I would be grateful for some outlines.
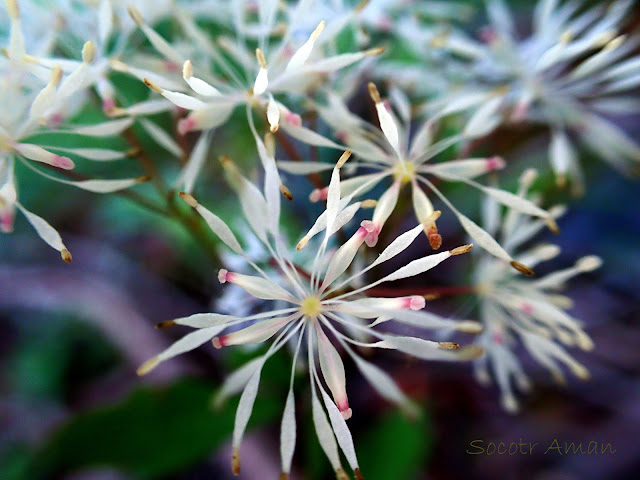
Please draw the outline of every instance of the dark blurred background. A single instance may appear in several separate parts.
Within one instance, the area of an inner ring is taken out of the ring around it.
[[[230,438],[237,398],[215,411],[210,399],[226,373],[256,354],[238,348],[220,352],[206,346],[165,363],[146,378],[137,378],[135,368],[185,333],[180,327],[159,332],[152,327],[159,321],[212,309],[223,292],[215,277],[220,266],[179,225],[138,208],[119,196],[102,197],[47,183],[21,170],[23,202],[58,228],[74,256],[73,264],[66,265],[37,238],[23,219],[18,220],[15,233],[0,238],[0,479],[118,480],[123,479],[230,479]],[[566,388],[553,383],[544,369],[522,356],[536,386],[530,395],[522,398],[522,412],[514,416],[501,411],[496,390],[476,384],[468,365],[427,363],[381,353],[374,357],[425,410],[422,419],[411,421],[378,397],[351,365],[347,365],[348,387],[354,415],[350,423],[363,473],[367,479],[443,479],[628,480],[640,478],[640,295],[640,190],[638,180],[623,176],[586,155],[587,194],[577,199],[557,189],[544,174],[539,184],[553,200],[571,205],[560,223],[562,234],[539,238],[559,244],[563,252],[548,268],[566,267],[585,254],[602,256],[605,264],[599,271],[574,279],[565,293],[576,302],[571,314],[582,320],[597,346],[592,353],[572,352],[593,374],[589,383],[570,378]],[[242,449],[243,479],[277,479],[279,474],[279,426],[288,383],[289,354],[284,351],[267,364],[254,414]],[[326,479],[333,475],[311,428],[308,389],[301,379],[298,397],[298,439],[292,479]],[[205,169],[199,190],[212,208],[234,223],[238,211],[220,177],[217,161],[211,161]],[[313,186],[305,180],[290,179],[290,188],[301,190],[299,205],[286,205],[285,221],[296,237],[307,229],[316,214],[302,203]],[[545,144],[532,142],[519,151],[501,152],[510,161],[506,182],[514,180],[530,160],[546,170]],[[469,455],[473,441],[539,443],[533,455]],[[611,443],[615,454],[565,455],[543,452],[554,441]],[[459,262],[436,269],[420,286],[448,286],[464,282],[466,265]],[[430,306],[442,314],[474,316],[474,299],[464,296],[433,301]],[[444,214],[440,226],[446,245],[458,245],[465,240],[455,222]],[[221,134],[218,153],[244,154],[237,133]],[[637,139],[640,127],[639,118],[624,118],[622,126]],[[472,209],[476,201],[452,190],[460,209]],[[405,222],[396,222],[396,234],[414,220],[408,214]],[[166,164],[166,171],[175,173],[176,165]]]

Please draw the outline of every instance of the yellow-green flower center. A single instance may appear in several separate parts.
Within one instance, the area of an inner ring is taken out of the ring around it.
[[[322,307],[321,300],[315,296],[311,296],[306,298],[301,302],[300,307],[300,312],[307,316],[312,318],[316,317],[321,313]]]
[[[403,184],[409,183],[413,178],[415,174],[416,168],[415,163],[405,161],[404,163],[398,163],[394,168],[394,176],[395,180],[399,180]]]

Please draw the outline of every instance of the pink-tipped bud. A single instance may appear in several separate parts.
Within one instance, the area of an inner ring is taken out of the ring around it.
[[[313,190],[309,196],[309,200],[313,203],[315,203],[322,200],[326,200],[328,195],[328,187],[325,187],[325,188]]]
[[[223,284],[227,282],[228,281],[231,274],[225,269],[220,269],[218,275],[218,279],[221,284]]]
[[[14,215],[12,211],[8,210],[0,213],[0,230],[4,233],[9,233],[13,231]]]
[[[284,116],[284,121],[291,125],[296,127],[300,127],[302,125],[302,121],[301,116],[297,114],[290,111],[287,111]]]
[[[528,315],[532,315],[533,313],[533,308],[531,304],[525,302],[520,305],[520,310],[521,308],[522,312]]]
[[[381,226],[375,224],[371,221],[364,220],[360,225],[368,232],[365,238],[365,242],[367,246],[371,248],[375,246],[378,242],[379,234],[381,230]]]
[[[424,297],[416,295],[408,297],[405,299],[409,301],[407,307],[415,311],[423,309],[425,307],[426,301]]]
[[[488,171],[499,170],[497,169],[502,169],[505,167],[505,163],[503,159],[501,157],[497,156],[493,156],[493,157],[486,158],[486,167]]]
[[[186,117],[186,118],[179,120],[177,128],[180,135],[184,135],[194,130],[197,126],[196,119],[191,116]]]
[[[352,416],[352,410],[349,406],[348,404],[348,400],[345,398],[343,402],[338,403],[338,408],[343,418],[346,420],[350,419]]]
[[[499,345],[502,345],[504,342],[504,337],[503,333],[499,331],[496,331],[492,333],[492,341],[495,343]]]
[[[225,346],[224,336],[222,337],[214,337],[212,340],[212,344],[215,349],[220,349]]]
[[[104,98],[102,102],[102,107],[104,112],[108,114],[112,112],[116,109],[116,105],[114,99],[110,98]]]
[[[70,170],[74,168],[75,166],[74,162],[69,158],[64,156],[56,155],[55,154],[52,161],[52,165],[66,170]]]

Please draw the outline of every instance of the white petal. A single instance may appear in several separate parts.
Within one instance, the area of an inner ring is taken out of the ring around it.
[[[188,160],[176,182],[176,185],[182,187],[185,192],[190,193],[192,192],[198,176],[207,158],[211,145],[212,136],[208,132],[201,135],[195,145],[190,155]]]
[[[337,445],[333,431],[328,421],[325,413],[316,394],[315,388],[312,388],[312,412],[315,429],[320,444],[327,457],[332,465],[333,469],[337,471],[341,466]]]
[[[260,95],[266,91],[269,82],[268,77],[268,73],[267,68],[261,67],[255,80],[253,90],[254,95]]]
[[[286,71],[291,71],[299,68],[306,62],[310,55],[316,40],[324,28],[326,22],[322,21],[310,36],[310,37],[294,54],[287,65]]]
[[[166,131],[150,120],[141,117],[139,120],[143,128],[156,143],[172,154],[177,157],[181,157],[183,153],[181,148],[172,137]]]
[[[196,209],[206,222],[211,229],[223,242],[228,247],[237,254],[245,256],[245,253],[230,228],[218,217],[210,211],[198,203]]]
[[[257,370],[261,369],[267,357],[265,355],[251,360],[237,369],[226,378],[221,388],[216,394],[214,398],[214,405],[219,408],[225,400],[231,396],[236,394],[242,390],[247,384]]]
[[[350,415],[350,412],[346,390],[346,381],[343,363],[337,351],[326,336],[319,324],[316,324],[318,355],[323,376],[332,393],[334,400],[340,411],[344,415]]]
[[[290,472],[296,441],[295,403],[293,389],[290,389],[287,398],[281,424],[280,447],[282,467],[282,471],[286,473]]]
[[[321,393],[330,418],[331,424],[337,440],[352,470],[358,469],[358,463],[351,433],[342,414],[326,393],[323,388],[320,388]]]
[[[121,119],[105,122],[99,124],[72,128],[70,131],[77,134],[96,137],[103,137],[117,135],[121,133],[128,128],[134,123],[134,119],[130,118]]]
[[[245,290],[254,297],[267,300],[279,300],[290,301],[291,297],[290,293],[272,281],[261,277],[259,277],[230,272],[225,272],[224,280],[237,285]]]
[[[430,341],[412,337],[385,335],[385,340],[376,343],[375,347],[395,349],[421,359],[432,360],[444,360],[455,361],[474,360],[483,354],[483,348],[477,345],[472,345],[457,349],[449,349],[441,348],[439,342]]]
[[[252,412],[253,406],[256,398],[260,380],[261,368],[259,368],[251,377],[243,391],[236,413],[233,435],[233,447],[238,448],[240,444],[250,417]]]
[[[410,277],[426,272],[451,256],[450,252],[446,251],[437,254],[429,255],[413,261],[380,280],[379,283]]]
[[[335,252],[331,259],[324,278],[320,291],[322,291],[341,275],[343,274],[352,262],[359,248],[362,244],[366,235],[366,231],[361,227],[354,235]]]
[[[42,218],[35,214],[25,209],[21,204],[16,202],[15,204],[24,215],[36,231],[36,232],[42,239],[45,242],[53,248],[61,252],[66,251],[67,250],[58,232],[47,222]]]
[[[214,339],[214,347],[219,348],[234,345],[257,344],[262,343],[269,339],[292,320],[300,315],[297,313],[291,316],[264,320],[259,320],[254,324],[244,328],[222,336],[218,339]]]
[[[278,161],[277,164],[280,169],[292,174],[306,175],[308,174],[315,173],[332,169],[334,165],[322,162],[310,162],[306,161],[302,162],[294,161]]]

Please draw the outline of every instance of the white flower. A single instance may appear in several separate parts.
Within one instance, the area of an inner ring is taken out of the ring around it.
[[[572,267],[550,273],[542,277],[529,279],[518,276],[502,261],[486,255],[479,259],[474,274],[477,294],[480,300],[479,311],[481,320],[485,327],[484,331],[477,341],[486,350],[486,356],[473,363],[478,380],[485,384],[490,381],[489,366],[501,391],[501,401],[504,408],[512,413],[518,410],[518,403],[513,390],[515,385],[520,391],[529,391],[530,381],[513,350],[520,342],[535,360],[548,369],[557,381],[564,382],[564,377],[560,366],[565,365],[577,378],[586,379],[590,376],[588,370],[574,359],[561,345],[574,346],[584,350],[592,350],[593,343],[579,321],[564,311],[572,307],[571,299],[558,293],[573,276],[596,269],[600,266],[601,260],[594,256],[583,257]],[[543,222],[525,217],[513,210],[508,210],[500,226],[498,222],[501,218],[499,206],[489,199],[485,205],[485,216],[489,231],[501,237],[505,246],[515,257],[532,266],[551,259],[561,252],[557,245],[545,244],[522,248],[544,227]],[[519,195],[525,197],[534,175],[534,171],[527,171],[522,177]],[[554,216],[562,215],[564,208],[553,208]]]
[[[432,143],[435,126],[434,120],[423,121],[411,138],[411,105],[400,89],[392,89],[390,95],[398,115],[382,100],[375,85],[369,83],[369,90],[375,105],[380,125],[379,129],[350,113],[344,103],[335,95],[328,93],[328,105],[316,107],[321,117],[337,131],[336,135],[360,159],[355,165],[375,172],[356,175],[342,183],[342,194],[362,195],[387,177],[394,181],[380,197],[371,221],[362,222],[368,233],[366,240],[369,246],[375,245],[380,232],[396,205],[400,191],[407,184],[411,184],[413,208],[418,221],[424,225],[426,234],[433,249],[439,249],[442,240],[435,225],[440,212],[435,210],[423,188],[427,187],[456,215],[465,231],[470,235],[475,243],[497,257],[512,263],[515,268],[524,273],[532,273],[527,267],[516,261],[485,231],[469,218],[456,209],[428,177],[432,176],[439,181],[463,182],[501,203],[526,214],[545,219],[551,228],[555,229],[555,223],[548,213],[533,203],[503,190],[484,186],[476,182],[474,178],[504,166],[503,160],[498,157],[463,159],[431,164],[429,160],[466,137],[463,133]],[[285,125],[283,129],[292,136],[311,145],[335,148],[344,147],[302,126]],[[326,170],[328,165],[321,163],[278,162],[282,170],[296,174],[304,174]],[[315,201],[326,198],[328,188],[312,192],[310,200]]]
[[[364,296],[365,291],[381,283],[414,276],[431,269],[449,257],[470,251],[471,247],[467,246],[417,259],[381,279],[354,289],[348,288],[354,280],[404,251],[420,234],[424,227],[420,225],[401,235],[382,251],[373,263],[354,273],[346,273],[368,232],[362,227],[332,255],[328,255],[328,244],[334,233],[350,220],[361,206],[360,202],[351,204],[351,196],[340,196],[340,168],[349,156],[347,151],[333,169],[326,209],[296,248],[302,249],[313,236],[320,235],[321,241],[310,265],[305,269],[295,264],[279,232],[280,186],[273,158],[266,162],[264,192],[248,181],[228,159],[224,160],[225,170],[230,183],[239,196],[244,214],[252,230],[269,252],[281,271],[274,279],[251,260],[227,225],[188,194],[182,192],[181,197],[200,214],[219,237],[233,252],[244,257],[256,272],[255,276],[220,269],[220,283],[234,283],[255,298],[274,303],[279,308],[244,317],[203,313],[162,323],[161,326],[184,325],[197,329],[140,367],[139,374],[146,374],[161,362],[211,341],[216,349],[234,345],[257,344],[274,338],[266,353],[246,364],[229,377],[219,392],[218,401],[242,391],[234,428],[232,468],[235,474],[240,470],[239,447],[256,398],[262,367],[267,360],[288,342],[295,342],[291,381],[282,421],[281,446],[283,475],[290,471],[296,436],[295,404],[293,387],[295,366],[301,351],[306,350],[311,384],[313,421],[321,444],[339,479],[345,476],[338,451],[339,446],[357,477],[362,479],[350,431],[345,422],[352,414],[348,399],[343,362],[334,342],[350,356],[375,389],[385,398],[411,410],[415,408],[386,373],[356,354],[354,347],[392,349],[425,359],[446,360],[471,360],[483,353],[480,347],[462,348],[449,342],[442,343],[381,332],[374,326],[393,320],[421,328],[446,328],[475,333],[479,332],[479,324],[467,321],[457,322],[423,311],[424,297],[377,298]],[[377,340],[371,344],[355,340],[349,332],[353,328]],[[237,331],[232,328],[248,321],[254,322]],[[289,281],[285,285],[280,281],[282,275]],[[374,320],[363,325],[362,319]]]
[[[74,181],[52,175],[35,166],[41,164],[63,170],[72,170],[75,166],[74,161],[66,155],[102,162],[127,158],[128,152],[97,148],[77,148],[46,145],[56,134],[63,133],[75,136],[103,137],[115,135],[131,125],[131,120],[125,119],[93,125],[78,125],[65,129],[58,128],[52,132],[42,128],[43,124],[55,120],[45,115],[51,105],[55,104],[64,85],[61,68],[55,67],[51,70],[48,84],[39,91],[33,88],[32,82],[14,69],[11,60],[0,59],[0,227],[5,234],[13,230],[13,220],[16,209],[23,213],[42,239],[52,247],[59,251],[66,262],[72,259],[56,230],[40,217],[30,212],[20,203],[15,174],[15,165],[17,161],[46,178],[93,192],[106,193],[128,188],[147,179],[141,178],[110,180],[86,180]]]
[[[563,185],[569,178],[576,193],[584,189],[581,171],[571,137],[575,137],[618,169],[625,172],[637,167],[640,160],[640,145],[606,117],[639,112],[640,106],[632,92],[640,86],[640,64],[635,53],[639,44],[638,37],[628,37],[620,33],[629,16],[632,0],[617,0],[607,7],[602,4],[583,10],[579,2],[562,2],[555,0],[540,0],[535,9],[531,35],[524,39],[518,38],[512,18],[503,0],[486,0],[491,25],[484,33],[485,44],[467,39],[468,74],[461,87],[430,106],[437,111],[439,107],[449,111],[472,111],[466,127],[469,135],[482,137],[501,124],[524,122],[546,126],[550,133],[549,158],[559,184]],[[443,48],[449,48],[453,45],[443,41]]]
[[[258,107],[265,113],[272,132],[277,131],[281,123],[300,124],[300,118],[275,97],[287,94],[302,94],[324,75],[344,68],[372,55],[380,53],[381,49],[327,56],[319,55],[319,46],[336,36],[344,25],[340,23],[340,28],[335,28],[330,24],[326,27],[331,36],[323,35],[325,21],[320,22],[300,46],[296,41],[294,33],[307,14],[305,1],[293,6],[272,0],[260,2],[257,6],[257,23],[251,19],[256,12],[248,11],[251,4],[235,1],[232,13],[234,29],[238,38],[223,36],[212,39],[199,28],[190,14],[176,9],[176,18],[188,39],[198,47],[198,54],[204,55],[213,68],[199,67],[151,28],[138,10],[130,6],[129,13],[155,49],[167,60],[181,65],[185,86],[176,88],[169,86],[163,76],[145,76],[143,71],[136,72],[152,90],[160,94],[176,105],[191,112],[178,125],[181,134],[196,130],[212,131],[226,123],[236,106],[245,105],[247,117],[251,117],[251,107]],[[191,192],[193,182],[184,182],[184,178],[195,178],[202,164],[201,159],[192,159],[185,168],[179,187]],[[287,24],[276,22],[280,16],[284,16]],[[257,43],[258,49],[251,49]],[[274,37],[280,40],[273,42]]]

